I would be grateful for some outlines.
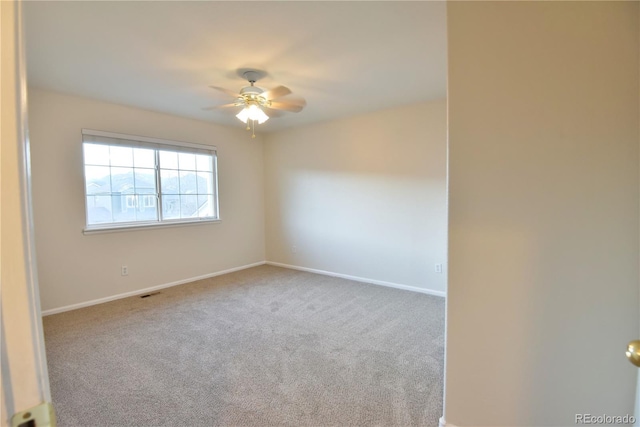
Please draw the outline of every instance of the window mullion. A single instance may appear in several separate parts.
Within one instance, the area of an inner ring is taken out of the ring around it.
[[[161,178],[160,169],[159,150],[155,149],[155,167],[156,189],[156,198],[157,204],[156,202],[158,221],[161,222],[163,221],[162,211],[163,213],[162,205],[163,199],[162,201],[161,184]]]

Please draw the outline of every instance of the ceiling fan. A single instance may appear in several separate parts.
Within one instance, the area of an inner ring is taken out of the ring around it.
[[[235,98],[233,102],[222,105],[203,108],[205,110],[228,109],[235,107],[242,107],[242,109],[236,116],[238,119],[247,124],[247,130],[253,129],[252,138],[255,138],[255,123],[262,124],[271,117],[279,116],[281,111],[294,112],[300,112],[307,103],[303,98],[297,98],[279,99],[292,93],[290,89],[284,86],[278,86],[270,90],[266,90],[254,85],[257,81],[266,76],[266,72],[258,70],[248,69],[241,69],[236,73],[249,82],[249,86],[242,87],[238,92],[215,86],[208,86],[211,88],[217,90]]]

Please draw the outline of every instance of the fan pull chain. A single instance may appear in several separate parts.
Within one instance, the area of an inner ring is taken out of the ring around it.
[[[252,120],[252,138],[255,138],[255,120]]]

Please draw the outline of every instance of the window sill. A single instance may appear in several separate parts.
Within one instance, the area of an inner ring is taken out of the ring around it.
[[[222,222],[220,219],[208,219],[204,220],[186,221],[181,221],[157,223],[135,224],[116,226],[96,227],[86,228],[82,231],[84,235],[98,234],[119,232],[128,231],[151,229],[176,227],[189,226],[201,224],[209,224]]]

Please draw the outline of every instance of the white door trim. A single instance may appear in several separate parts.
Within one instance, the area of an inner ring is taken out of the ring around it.
[[[8,425],[13,414],[51,400],[42,324],[33,231],[27,102],[27,89],[24,47],[22,2],[1,2],[2,36],[2,193],[2,245],[1,258],[2,286],[0,326],[2,333],[2,357],[1,372],[3,397],[2,402],[3,416],[0,422],[3,426]]]

